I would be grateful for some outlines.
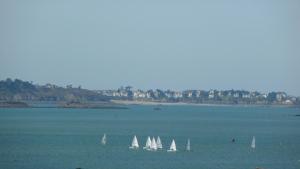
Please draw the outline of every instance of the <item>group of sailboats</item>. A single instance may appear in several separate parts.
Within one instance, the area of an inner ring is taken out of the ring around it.
[[[153,136],[151,141],[150,135],[149,137],[148,135],[145,146],[142,148],[149,151],[155,151],[163,149],[162,141],[161,140],[159,136],[158,136],[156,140],[155,139]],[[139,148],[138,141],[136,136],[134,136],[132,142],[131,146],[128,148],[133,149],[137,149]],[[166,151],[169,152],[176,152],[177,150],[175,140],[173,139],[171,143],[170,148]],[[186,150],[189,151],[191,150],[190,141],[190,139],[188,139],[187,143]]]
[[[158,136],[156,140],[155,139],[153,136],[151,141],[150,135],[149,137],[148,135],[145,146],[142,148],[149,151],[155,151],[159,149],[163,149],[162,141],[161,140],[159,136]],[[138,139],[137,138],[135,134],[134,136],[131,145],[129,148],[132,149],[138,149],[139,147]],[[175,152],[177,151],[176,144],[174,139],[173,138],[170,147],[167,151],[168,152]],[[106,145],[107,139],[105,132],[101,140],[101,144],[103,145]],[[186,151],[191,151],[191,146],[190,139],[187,140]],[[253,149],[255,149],[256,146],[255,141],[255,137],[254,135],[252,139],[251,146],[249,146]]]
[[[145,146],[144,145],[143,149],[151,151],[155,151],[159,149],[162,149],[163,148],[161,140],[159,136],[158,136],[156,140],[154,139],[156,138],[152,137],[152,141],[149,135],[147,138],[147,140]]]

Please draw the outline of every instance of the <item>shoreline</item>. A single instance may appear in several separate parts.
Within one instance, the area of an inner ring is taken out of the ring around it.
[[[218,104],[200,103],[195,103],[177,102],[172,103],[168,102],[164,102],[146,101],[139,101],[121,100],[111,100],[112,103],[124,105],[140,105],[159,106],[215,106],[226,107],[230,106],[249,107],[297,107],[299,106],[289,105],[268,105],[260,104],[262,105],[256,104]]]
[[[131,105],[150,106],[198,106],[207,107],[231,107],[229,106],[236,107],[279,107],[296,108],[300,108],[300,106],[293,105],[289,105],[267,104],[230,104],[198,103],[176,102],[168,102],[148,101],[126,100],[110,100],[110,102],[106,102],[105,104],[96,102],[79,103],[65,104],[67,103],[62,104],[61,102],[55,102],[49,105],[50,104],[42,105],[45,103],[43,102],[40,103],[44,103],[40,105],[39,106],[39,102],[35,102],[35,104],[30,104],[30,102],[17,102],[13,104],[4,104],[0,102],[0,108],[62,108],[69,109],[67,108],[88,109],[125,109],[129,108],[125,106],[129,106]]]

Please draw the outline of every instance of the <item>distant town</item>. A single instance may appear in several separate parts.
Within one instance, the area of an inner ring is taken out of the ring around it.
[[[300,105],[300,97],[291,96],[284,92],[273,92],[263,93],[255,91],[237,90],[217,90],[213,89],[209,90],[200,90],[202,89],[178,91],[170,90],[163,90],[157,89],[143,90],[135,89],[130,86],[120,87],[119,89],[105,90],[94,90],[82,89],[81,86],[75,87],[69,85],[62,87],[52,84],[39,85],[17,79],[13,80],[8,78],[8,79],[0,81],[0,102],[21,102],[44,101],[56,102],[75,103],[98,102],[127,101],[164,103],[182,103],[205,104],[226,104],[235,105],[239,104],[244,105],[291,105],[289,106]]]
[[[212,89],[207,91],[205,90],[186,90],[182,91],[164,90],[157,89],[155,90],[133,90],[133,88],[129,86],[123,87],[115,90],[99,90],[96,92],[102,95],[110,97],[114,99],[121,100],[151,101],[158,102],[165,102],[174,103],[178,102],[189,103],[219,104],[260,104],[258,105],[269,104],[292,105],[299,104],[299,97],[291,96],[288,95],[284,92],[277,92],[261,93],[256,91],[236,90],[218,90]]]

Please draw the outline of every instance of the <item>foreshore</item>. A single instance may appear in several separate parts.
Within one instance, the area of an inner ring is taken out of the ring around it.
[[[112,100],[110,101],[116,104],[131,105],[205,105],[209,106],[210,105],[214,105],[212,104],[200,104],[192,103],[176,102],[177,103],[163,102],[147,101],[139,101],[123,100]]]
[[[158,106],[162,105],[169,106],[220,106],[224,107],[231,106],[250,107],[296,107],[298,106],[286,105],[275,105],[269,104],[271,105],[261,104],[218,104],[200,103],[195,103],[177,102],[165,102],[147,101],[128,100],[111,100],[111,102],[116,104],[123,105],[147,105]]]
[[[65,102],[53,102],[46,104],[43,102],[39,103],[39,102],[30,103],[32,102],[0,102],[0,108],[80,108],[85,109],[83,108],[91,109],[89,108],[96,109],[127,109],[129,105],[162,106],[204,106],[225,107],[231,106],[244,107],[295,107],[299,108],[299,106],[292,105],[288,105],[266,104],[236,104],[204,103],[199,103],[177,102],[169,102],[149,101],[127,100],[111,100],[108,102],[83,102],[85,103],[77,102],[69,102],[71,103]]]
[[[185,105],[189,106],[187,105],[200,106],[232,106],[228,104],[211,104],[197,103],[193,103],[177,102],[163,102],[147,101],[139,101],[123,100],[112,100],[110,101],[116,104],[127,105],[154,105],[158,106],[160,105],[177,106],[175,105],[181,106]]]

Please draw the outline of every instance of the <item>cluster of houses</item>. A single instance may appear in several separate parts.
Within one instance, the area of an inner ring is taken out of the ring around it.
[[[295,104],[300,99],[292,96],[288,96],[285,92],[278,92],[262,93],[255,91],[256,92],[251,92],[243,90],[221,90],[223,91],[215,90],[211,90],[207,91],[203,90],[187,90],[183,91],[161,90],[158,89],[154,90],[133,90],[132,87],[122,87],[116,90],[102,90],[96,91],[102,95],[111,97],[115,99],[121,99],[138,100],[151,101],[174,102],[201,102],[203,103],[208,102],[213,103],[211,102],[226,103],[259,103],[263,104],[267,103],[286,104]]]

